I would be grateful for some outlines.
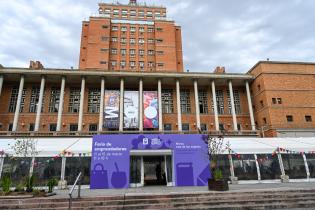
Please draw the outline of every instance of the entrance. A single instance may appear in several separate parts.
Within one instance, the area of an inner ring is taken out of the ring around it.
[[[135,156],[130,156],[130,187],[156,186],[173,186],[173,174],[172,159],[172,155],[139,155]]]

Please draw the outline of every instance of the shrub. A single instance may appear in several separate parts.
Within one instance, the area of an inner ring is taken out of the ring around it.
[[[223,179],[222,171],[219,169],[215,169],[214,174],[214,178],[217,182],[218,181]]]
[[[9,176],[5,176],[4,178],[3,176],[1,183],[2,191],[5,193],[9,193],[10,191],[11,182],[11,178]]]
[[[49,180],[47,184],[48,188],[48,193],[52,193],[53,191],[54,186],[58,185],[57,184],[57,180],[54,178],[53,178]]]
[[[16,192],[23,192],[24,190],[24,184],[22,183],[20,183],[16,186],[15,191]]]

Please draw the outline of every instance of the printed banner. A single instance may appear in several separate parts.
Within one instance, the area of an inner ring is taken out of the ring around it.
[[[207,145],[204,141],[204,136],[199,134],[126,134],[128,135],[119,134],[117,135],[97,135],[93,137],[92,155],[91,162],[90,189],[97,189],[128,188],[130,181],[130,150],[171,150],[173,163],[170,169],[174,175],[175,186],[207,186],[208,180],[211,176],[210,171],[210,164],[207,152]],[[147,169],[143,168],[145,174]]]
[[[105,108],[104,113],[104,127],[107,128],[111,129],[115,129],[119,128],[119,102],[120,92],[115,90],[111,90],[107,91],[106,89],[105,94],[105,100],[104,104]]]
[[[130,129],[131,128],[138,128],[139,126],[139,96],[138,91],[125,91],[124,96],[124,128]]]
[[[144,103],[143,102],[144,110],[144,118],[143,120],[144,124],[144,128],[157,128],[159,127],[158,118],[158,96],[157,91],[144,91],[144,99],[143,97]]]

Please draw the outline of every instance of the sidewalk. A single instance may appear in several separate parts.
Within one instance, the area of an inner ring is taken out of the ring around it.
[[[99,190],[81,189],[81,197],[90,197],[113,196],[119,196],[128,195],[126,196],[135,195],[152,195],[165,194],[196,193],[209,192],[207,187],[176,187],[154,186],[150,186],[148,187],[137,188],[121,189],[115,189]],[[300,183],[271,183],[265,184],[267,183],[253,184],[245,184],[229,185],[230,189],[228,192],[242,192],[267,191],[281,191],[303,189],[315,189],[315,182],[302,182]],[[69,190],[56,190],[57,195],[50,197],[53,198],[68,198]],[[73,198],[77,197],[77,189],[73,193]]]

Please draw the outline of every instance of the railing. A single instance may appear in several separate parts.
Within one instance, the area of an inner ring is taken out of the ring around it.
[[[57,137],[55,136],[64,137],[78,136],[81,137],[92,137],[93,135],[108,134],[198,134],[201,132],[197,131],[180,131],[176,130],[168,131],[155,131],[157,130],[150,131],[146,131],[132,130],[126,131],[106,131],[98,132],[100,131],[82,132],[26,132],[16,132],[4,131],[0,131],[0,137],[8,136],[19,137]],[[226,130],[222,131],[211,130],[207,131],[203,131],[200,133],[215,136],[221,135],[226,136],[257,136],[259,135],[261,131],[257,130],[256,131],[248,130],[234,131],[230,130],[230,131]]]
[[[78,191],[78,198],[80,198],[81,186],[81,178],[82,172],[80,172],[77,177],[70,191],[69,192],[69,207],[68,209],[70,210],[72,206],[72,198],[73,200],[72,194],[79,180]]]

